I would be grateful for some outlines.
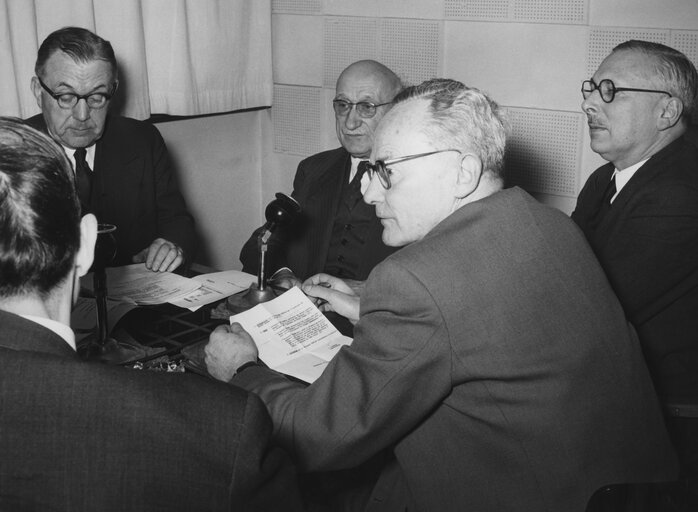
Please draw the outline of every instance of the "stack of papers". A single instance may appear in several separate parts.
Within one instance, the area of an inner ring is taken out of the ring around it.
[[[168,272],[153,272],[147,269],[143,263],[119,267],[110,267],[106,269],[108,298],[112,300],[140,305],[151,305],[169,303],[194,311],[203,306],[247,289],[257,279],[252,275],[234,270],[200,275],[193,278],[188,278]],[[89,274],[81,278],[81,287],[93,292],[93,275]]]

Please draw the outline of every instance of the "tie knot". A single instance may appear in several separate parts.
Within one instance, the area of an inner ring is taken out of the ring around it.
[[[365,174],[368,169],[369,163],[369,161],[363,160],[358,163],[357,171],[357,175],[359,178],[359,181],[364,174]]]
[[[74,153],[74,158],[77,164],[78,163],[85,163],[86,161],[86,149],[84,148],[77,148]]]

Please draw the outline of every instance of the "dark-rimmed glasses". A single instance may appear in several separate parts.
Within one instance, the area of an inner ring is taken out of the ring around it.
[[[666,94],[671,97],[671,93],[661,90],[655,90],[636,88],[616,87],[611,79],[602,79],[597,86],[593,79],[583,81],[581,90],[585,100],[597,89],[599,92],[602,100],[606,103],[611,103],[614,99],[616,93],[621,91],[659,93]]]
[[[372,179],[374,172],[378,177],[381,184],[385,189],[391,189],[391,183],[390,176],[392,171],[387,166],[440,153],[453,151],[461,153],[461,150],[449,148],[451,149],[445,149],[423,153],[405,156],[388,160],[377,160],[373,164],[367,161],[361,162],[365,167]]]
[[[332,103],[336,115],[341,116],[348,115],[354,106],[359,116],[363,118],[371,118],[375,116],[378,107],[391,104],[393,102],[388,102],[379,104],[375,104],[371,102],[363,101],[355,103],[339,99],[335,99]]]
[[[82,99],[84,98],[89,108],[94,109],[102,109],[112,97],[116,91],[119,82],[114,83],[111,91],[108,93],[99,92],[86,95],[80,95],[72,93],[56,93],[52,90],[37,76],[37,78],[41,86],[58,104],[62,109],[71,109]]]

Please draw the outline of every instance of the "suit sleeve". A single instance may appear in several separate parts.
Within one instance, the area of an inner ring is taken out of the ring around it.
[[[350,348],[343,348],[328,366],[322,376],[310,386],[304,388],[265,368],[250,368],[235,378],[235,383],[258,394],[265,403],[272,417],[276,439],[292,454],[303,471],[336,470],[356,466],[403,437],[426,417],[447,395],[451,388],[451,350],[439,309],[422,283],[391,260],[377,267],[367,284],[360,320],[356,326],[354,342]]]
[[[157,129],[153,127],[152,152],[153,169],[155,184],[155,195],[157,214],[157,226],[158,236],[168,240],[183,248],[186,259],[190,261],[195,253],[196,243],[196,238],[193,218],[188,211],[183,197],[178,187],[172,168],[170,159],[163,139]]]

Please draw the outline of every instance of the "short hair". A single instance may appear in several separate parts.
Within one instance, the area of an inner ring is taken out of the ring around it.
[[[35,69],[36,76],[43,77],[46,63],[51,56],[57,51],[61,51],[67,54],[76,62],[86,63],[96,60],[103,60],[110,63],[115,80],[118,75],[117,63],[113,49],[110,42],[83,28],[77,27],[65,27],[50,33],[42,43],[38,51]]]
[[[650,70],[652,78],[659,78],[661,82],[661,87],[683,102],[683,114],[687,120],[694,114],[698,100],[698,73],[695,67],[686,55],[675,49],[659,43],[639,40],[629,40],[616,46],[612,51],[638,51],[654,58],[656,65]]]
[[[428,110],[434,122],[429,126],[422,127],[424,133],[449,143],[448,146],[474,153],[482,160],[483,172],[489,172],[496,178],[502,180],[506,138],[505,118],[499,105],[478,89],[469,87],[458,81],[450,79],[430,79],[418,85],[406,88],[395,97],[395,104],[412,99],[425,99],[430,101]]]
[[[63,149],[47,136],[25,124],[21,120],[7,117],[0,117],[0,234],[0,297],[5,298],[36,293],[45,298],[53,289],[67,278],[80,245],[80,207],[76,192],[72,169]]]

